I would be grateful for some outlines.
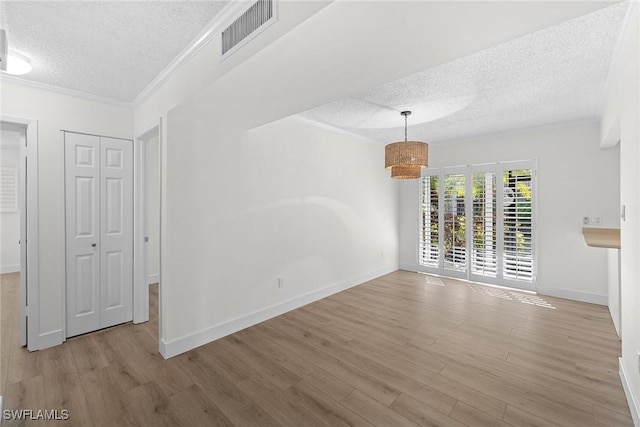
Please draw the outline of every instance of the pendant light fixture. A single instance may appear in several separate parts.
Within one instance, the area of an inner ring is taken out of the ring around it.
[[[385,168],[391,170],[391,177],[395,179],[416,179],[421,177],[421,170],[428,166],[428,144],[423,142],[407,140],[407,118],[411,113],[411,111],[404,111],[400,113],[405,118],[405,137],[404,141],[396,142],[386,145],[385,150]]]

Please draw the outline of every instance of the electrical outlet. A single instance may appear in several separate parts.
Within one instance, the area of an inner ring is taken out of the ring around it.
[[[596,225],[600,225],[601,223],[601,217],[597,216],[593,216],[595,217],[591,217],[591,224]]]
[[[590,217],[586,216],[584,216],[582,221],[583,225],[589,225],[590,223]]]
[[[277,280],[278,288],[283,288],[284,286],[284,279],[279,277]]]

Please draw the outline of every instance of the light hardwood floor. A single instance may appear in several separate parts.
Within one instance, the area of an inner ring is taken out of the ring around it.
[[[68,340],[62,346],[31,353],[19,347],[17,333],[17,275],[2,275],[2,391],[7,409],[69,409],[70,417],[66,424],[81,426],[125,426],[132,425],[201,426],[217,425],[256,426],[275,425],[296,426],[337,425],[380,426],[633,426],[618,374],[620,345],[605,307],[398,271],[322,300],[165,361],[157,352],[157,314],[145,325],[128,324]],[[157,313],[157,288],[152,286],[150,313]],[[32,425],[47,425],[40,420]]]

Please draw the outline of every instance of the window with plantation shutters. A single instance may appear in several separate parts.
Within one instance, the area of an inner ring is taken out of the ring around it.
[[[420,182],[420,232],[418,256],[419,270],[482,282],[535,290],[535,229],[534,214],[535,196],[534,161],[525,161],[451,168],[429,169]]]

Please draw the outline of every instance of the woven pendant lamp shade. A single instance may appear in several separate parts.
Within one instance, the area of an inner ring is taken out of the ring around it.
[[[409,111],[404,111],[400,114],[405,118],[405,141],[391,143],[385,146],[385,168],[391,170],[391,177],[395,179],[416,179],[421,177],[421,169],[428,166],[428,144],[424,142],[407,140],[407,116],[412,113]]]
[[[411,165],[409,166],[395,166],[391,167],[391,177],[394,179],[417,179],[421,177],[422,166],[415,166]]]
[[[388,144],[385,148],[385,166],[387,170],[394,166],[419,166],[424,167],[428,166],[428,144],[423,142],[415,141],[401,141]]]

